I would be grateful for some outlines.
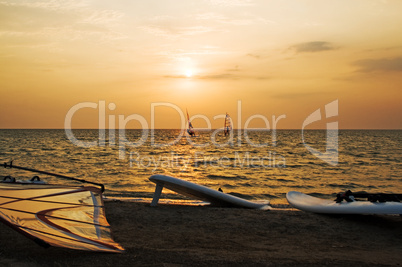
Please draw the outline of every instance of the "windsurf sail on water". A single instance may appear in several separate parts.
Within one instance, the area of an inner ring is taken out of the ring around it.
[[[109,252],[123,252],[124,248],[117,243],[112,239],[110,226],[106,219],[104,206],[101,189],[91,186],[78,187],[74,186],[55,185],[31,182],[29,183],[15,182],[13,178],[8,181],[0,182],[0,221],[4,223],[44,247],[54,246],[82,250]]]
[[[187,109],[186,110],[187,113],[188,127],[187,131],[190,136],[194,136],[195,134],[195,132],[190,120],[190,119]]]
[[[224,134],[225,136],[230,135],[230,132],[231,134],[232,128],[231,119],[228,113],[226,113],[224,124]]]

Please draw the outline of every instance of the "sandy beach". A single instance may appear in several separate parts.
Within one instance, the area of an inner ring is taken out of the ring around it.
[[[276,209],[268,211],[231,208],[222,208],[202,206],[166,205],[150,207],[149,203],[141,203],[114,201],[105,204],[107,218],[112,228],[114,239],[126,249],[125,253],[115,254],[80,251],[52,247],[47,249],[40,247],[5,225],[0,224],[0,266],[7,266],[324,266],[373,266],[400,265],[402,261],[402,216],[375,216],[371,215],[353,216],[328,216],[308,213],[292,209]]]

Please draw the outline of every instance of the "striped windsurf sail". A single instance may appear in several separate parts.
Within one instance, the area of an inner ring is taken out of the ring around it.
[[[42,246],[54,246],[82,250],[112,252],[121,252],[125,249],[112,239],[110,226],[106,220],[103,200],[101,190],[95,187],[90,186],[84,187],[74,187],[45,184],[35,184],[13,183],[0,183],[0,220],[27,237],[32,239]]]
[[[226,113],[224,124],[224,136],[229,135],[232,130],[231,119],[228,113]]]

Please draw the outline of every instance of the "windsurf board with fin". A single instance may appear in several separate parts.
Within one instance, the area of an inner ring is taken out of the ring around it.
[[[269,200],[263,203],[259,203],[253,202],[209,188],[205,186],[200,185],[187,181],[169,176],[161,175],[154,175],[148,179],[156,184],[154,196],[152,201],[151,206],[156,206],[158,202],[163,188],[165,187],[173,191],[186,196],[208,202],[215,206],[234,207],[246,208],[255,209],[270,209],[269,204],[268,206]]]
[[[300,192],[295,191],[291,191],[287,193],[286,197],[290,205],[296,208],[301,210],[306,211],[317,213],[328,214],[402,214],[402,202],[381,202],[359,201],[354,201],[348,202],[344,201],[336,203],[336,201],[329,199],[324,199],[308,195]]]

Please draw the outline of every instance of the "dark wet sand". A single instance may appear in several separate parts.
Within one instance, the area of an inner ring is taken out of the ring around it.
[[[365,266],[398,265],[402,264],[402,216],[329,216],[313,214],[295,210],[274,210],[268,211],[200,206],[166,205],[151,207],[146,203],[135,203],[115,201],[105,203],[107,218],[112,228],[115,241],[120,243],[127,251],[121,254],[98,253],[55,248],[44,249],[1,223],[0,226],[0,266],[324,266]]]

